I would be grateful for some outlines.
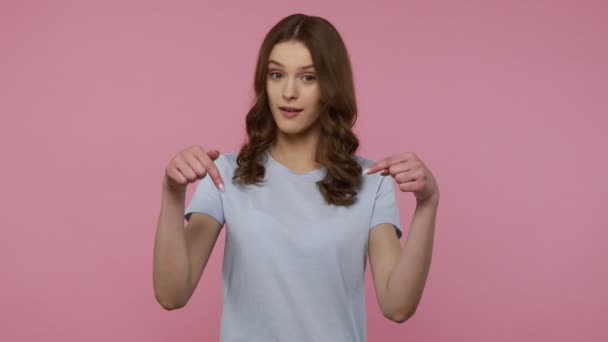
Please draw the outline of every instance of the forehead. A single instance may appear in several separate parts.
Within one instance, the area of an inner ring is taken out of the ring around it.
[[[274,60],[281,64],[286,68],[295,70],[301,67],[313,64],[312,58],[309,50],[303,43],[296,41],[290,41],[284,42],[275,45],[271,51],[269,58],[269,60]],[[276,66],[273,62],[272,66]]]

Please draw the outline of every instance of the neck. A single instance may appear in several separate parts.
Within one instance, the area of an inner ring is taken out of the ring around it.
[[[306,172],[321,168],[323,166],[316,162],[316,151],[318,146],[319,138],[318,133],[312,134],[302,137],[291,136],[279,133],[276,140],[269,148],[269,150],[273,157],[275,159],[296,172]]]

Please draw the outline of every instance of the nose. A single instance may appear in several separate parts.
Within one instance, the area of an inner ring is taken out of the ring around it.
[[[284,83],[283,88],[283,95],[284,99],[288,100],[297,98],[297,96],[296,81],[288,78]]]

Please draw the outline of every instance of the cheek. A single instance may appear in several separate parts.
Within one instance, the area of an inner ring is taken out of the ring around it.
[[[312,89],[307,89],[305,92],[308,104],[309,103],[315,105],[319,103],[320,101],[320,91],[316,88],[310,88]]]
[[[269,98],[273,98],[276,97],[276,96],[278,89],[277,85],[272,83],[273,82],[267,82],[266,85],[266,91]]]

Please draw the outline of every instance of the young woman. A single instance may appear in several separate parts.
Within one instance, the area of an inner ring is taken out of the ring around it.
[[[225,153],[196,146],[180,151],[170,163],[163,179],[163,195],[154,251],[154,288],[157,301],[168,310],[185,306],[196,287],[223,225],[227,228],[222,272],[223,302],[221,341],[366,341],[365,282],[366,257],[369,253],[378,302],[385,317],[401,323],[413,314],[420,299],[429,267],[435,215],[439,198],[438,188],[432,174],[413,153],[400,153],[378,162],[355,155],[359,142],[352,130],[357,113],[351,66],[346,48],[337,30],[325,18],[296,14],[282,19],[267,34],[259,52],[254,84],[256,99],[246,118],[247,141],[237,153]],[[406,245],[402,252],[399,240],[402,232],[392,179],[397,181],[401,190],[415,192],[418,206]],[[189,206],[184,209],[186,186],[199,180]]]

